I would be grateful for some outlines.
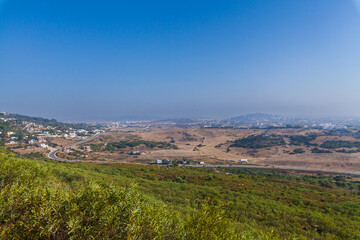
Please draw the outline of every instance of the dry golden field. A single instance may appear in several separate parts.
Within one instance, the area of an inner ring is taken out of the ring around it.
[[[86,159],[91,159],[113,161],[146,163],[158,159],[182,160],[183,159],[202,161],[206,163],[228,163],[232,164],[239,163],[239,159],[248,159],[251,164],[274,166],[300,167],[322,169],[356,171],[360,171],[360,153],[341,153],[335,152],[335,149],[331,149],[332,153],[312,153],[313,146],[307,146],[303,145],[299,146],[290,145],[288,136],[293,136],[304,135],[311,133],[315,133],[319,135],[312,143],[316,143],[320,146],[324,141],[331,140],[359,141],[353,137],[325,136],[321,130],[307,129],[234,129],[190,128],[185,129],[179,128],[156,128],[146,132],[117,132],[107,133],[85,145],[94,144],[101,144],[105,145],[110,142],[124,141],[125,140],[131,141],[135,139],[158,142],[167,142],[176,145],[179,149],[169,149],[149,148],[144,145],[140,145],[133,148],[117,149],[114,151],[94,151],[84,150],[82,145],[75,148],[86,153]],[[287,145],[265,148],[253,149],[237,147],[228,147],[237,139],[252,135],[264,135],[269,134],[287,136],[284,139]],[[293,150],[301,147],[306,152],[299,154],[290,154]],[[130,151],[140,151],[142,155],[136,156],[131,156],[126,153]]]
[[[11,149],[15,152],[22,155],[26,154],[35,153],[39,153],[43,155],[45,158],[47,155],[47,149],[32,147],[27,148],[27,147],[25,148],[17,148]]]

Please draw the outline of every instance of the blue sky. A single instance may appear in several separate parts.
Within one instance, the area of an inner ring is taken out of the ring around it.
[[[259,112],[298,115],[343,115],[360,116],[360,66],[360,2],[356,0],[309,0],[165,1],[76,1],[60,0],[44,1],[0,0],[0,110],[63,120],[96,120],[126,117],[165,118],[182,117],[223,118],[245,113]]]

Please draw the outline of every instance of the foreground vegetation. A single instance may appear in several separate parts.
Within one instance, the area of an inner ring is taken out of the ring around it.
[[[360,239],[360,198],[359,194],[360,183],[350,177],[334,176],[309,176],[293,175],[272,170],[222,169],[191,169],[148,166],[143,165],[62,163],[40,160],[18,159],[1,149],[0,157],[0,239],[7,239]]]

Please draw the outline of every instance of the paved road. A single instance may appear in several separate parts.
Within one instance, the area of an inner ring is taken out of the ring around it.
[[[101,135],[103,133],[98,133],[86,139],[80,141],[55,150],[49,153],[48,157],[56,161],[69,162],[87,162],[104,163],[108,163],[107,161],[103,161],[87,160],[70,160],[61,158],[56,155],[58,152],[66,148],[74,147],[74,146],[82,144],[92,140]]]
[[[181,167],[192,167],[205,168],[203,167],[212,168],[222,167],[241,168],[250,168],[267,169],[290,170],[300,171],[317,172],[319,172],[341,174],[355,175],[360,176],[360,172],[339,171],[337,170],[313,169],[309,168],[283,167],[277,166],[271,166],[249,165],[211,165],[208,164],[204,165],[184,165]],[[102,161],[92,160],[70,160],[57,157],[56,154],[63,149],[73,147],[77,145],[85,143],[94,139],[102,134],[103,133],[99,133],[92,136],[88,138],[83,140],[55,150],[49,153],[48,157],[56,161],[69,162],[82,162],[105,163],[119,163],[117,162]]]
[[[360,172],[341,171],[335,170],[316,169],[306,168],[287,167],[273,166],[269,166],[251,165],[183,165],[183,167],[197,167],[199,168],[204,167],[213,168],[222,167],[241,168],[250,168],[267,169],[271,169],[290,170],[301,171],[318,172],[331,173],[344,174],[355,175],[360,176]]]

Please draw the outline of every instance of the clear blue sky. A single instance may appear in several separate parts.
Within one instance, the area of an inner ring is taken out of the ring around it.
[[[58,0],[44,1],[0,0],[0,110],[9,112],[67,120],[109,119],[122,116],[155,117],[198,117],[223,118],[240,114],[256,112],[305,115],[360,115],[360,8],[360,0],[302,0],[168,1],[124,1]]]

